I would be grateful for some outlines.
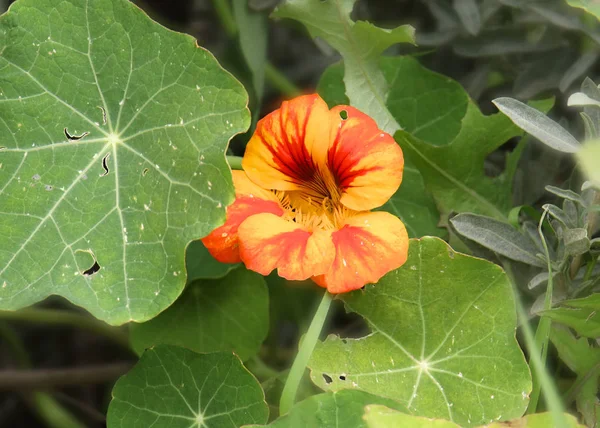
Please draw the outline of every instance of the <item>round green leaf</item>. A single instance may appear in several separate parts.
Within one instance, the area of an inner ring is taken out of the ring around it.
[[[375,285],[367,285],[365,289],[340,296],[349,310],[363,316],[373,333],[360,339],[343,339],[333,335],[318,345],[309,364],[312,380],[326,391],[353,388],[394,399],[405,405],[414,415],[445,419],[467,426],[519,417],[526,408],[531,387],[530,372],[515,337],[516,319],[512,289],[504,272],[496,265],[484,260],[456,253],[442,239],[426,237],[420,240],[410,240],[408,260],[403,267],[388,274]]]
[[[373,395],[362,391],[343,390],[338,392],[332,392],[314,395],[294,405],[289,412],[267,426],[274,428],[318,427],[323,428],[362,428],[366,426],[363,416],[365,406],[375,404],[387,409],[391,408],[401,411],[407,410],[401,404],[390,399]]]
[[[267,334],[269,325],[269,302],[267,286],[262,276],[241,268],[233,271],[224,278],[216,280],[195,281],[189,285],[181,297],[169,308],[153,319],[142,324],[130,324],[130,342],[135,351],[141,354],[145,349],[158,344],[180,345],[198,352],[234,351],[242,360],[246,360],[258,351]]]
[[[439,419],[433,419],[411,415],[399,412],[382,405],[368,405],[365,409],[364,420],[366,421],[368,428],[391,428],[404,426],[414,428],[460,428],[460,426],[450,421]]]
[[[366,406],[364,418],[369,428],[392,428],[399,427],[422,428],[459,428],[459,425],[449,421],[440,419],[432,419],[408,415],[386,407],[382,405],[374,405]],[[577,423],[577,419],[573,416],[568,414],[559,414],[563,419],[563,425],[559,425],[553,413],[540,413],[528,415],[519,419],[512,420],[508,422],[496,422],[480,427],[481,428],[541,428],[556,427],[560,426],[566,428],[583,428],[584,426]]]
[[[108,408],[107,421],[107,428],[140,428],[157,427],[184,428],[237,427],[247,424],[265,424],[268,418],[268,408],[264,398],[264,394],[258,382],[245,368],[237,357],[230,353],[198,354],[180,347],[161,345],[146,351],[133,369],[117,381],[112,392],[113,398]]]
[[[148,320],[172,304],[185,285],[184,251],[188,243],[205,235],[225,220],[225,208],[234,198],[231,175],[223,154],[230,138],[248,127],[247,95],[241,85],[219,65],[210,53],[198,47],[192,37],[170,31],[149,19],[139,8],[125,0],[18,0],[0,20],[0,198],[3,204],[0,213],[0,309],[15,309],[32,304],[52,294],[59,294],[112,324]]]

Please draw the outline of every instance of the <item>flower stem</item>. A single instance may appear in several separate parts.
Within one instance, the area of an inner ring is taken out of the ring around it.
[[[227,0],[213,0],[213,4],[218,17],[226,32],[229,37],[234,37],[237,32],[237,25],[234,17],[230,7]]]
[[[271,85],[280,91],[284,95],[289,98],[293,98],[300,95],[301,93],[300,89],[295,85],[280,71],[272,64],[269,62],[265,62],[265,76]]]
[[[549,337],[551,326],[551,319],[545,316],[541,316],[535,336],[536,349],[541,351],[541,364],[545,366],[547,357]],[[551,262],[545,237],[542,231],[542,225],[548,210],[545,210],[541,217],[538,228],[538,233],[544,248],[548,272],[548,280],[544,303],[544,310],[548,310],[552,308],[553,285],[553,279]],[[532,374],[533,379],[533,383],[529,406],[526,413],[531,414],[536,412],[542,388],[542,384],[540,376],[535,370]],[[532,364],[533,352],[537,352],[533,350],[530,359],[530,365]]]
[[[556,386],[548,372],[546,365],[541,356],[541,351],[536,341],[533,330],[529,322],[529,318],[521,300],[518,287],[510,264],[504,260],[502,263],[505,271],[511,283],[515,299],[518,320],[518,324],[522,329],[525,345],[529,352],[530,356],[529,364],[531,369],[532,375],[536,377],[543,390],[547,409],[552,415],[554,423],[552,426],[561,427],[568,426],[565,419],[563,402],[560,397]],[[528,409],[532,407],[530,402]],[[537,401],[535,407],[537,407]],[[533,413],[528,411],[527,413]]]
[[[332,295],[326,290],[307,332],[301,341],[298,352],[291,368],[282,392],[280,403],[280,415],[286,414],[294,404],[298,388],[305,371],[308,362],[311,356],[326,319],[332,299]]]
[[[236,156],[226,156],[228,164],[230,165],[231,169],[236,170],[242,170],[242,157]]]

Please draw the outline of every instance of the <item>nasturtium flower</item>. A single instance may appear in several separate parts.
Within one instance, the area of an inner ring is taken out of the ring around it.
[[[218,261],[230,263],[242,261],[248,269],[267,275],[277,268],[279,276],[292,280],[312,279],[331,293],[341,293],[360,288],[368,283],[375,283],[386,273],[401,266],[407,260],[408,238],[404,224],[390,213],[369,211],[384,204],[397,190],[402,180],[404,162],[402,151],[390,135],[380,130],[372,118],[350,106],[338,106],[330,110],[318,95],[305,95],[283,103],[281,107],[258,122],[256,130],[248,144],[242,162],[243,171],[232,171],[237,200],[227,209],[226,223],[202,240],[210,252]]]

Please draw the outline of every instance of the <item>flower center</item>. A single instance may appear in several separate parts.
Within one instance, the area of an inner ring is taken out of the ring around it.
[[[341,228],[348,217],[353,215],[354,211],[350,210],[340,203],[341,191],[333,175],[329,170],[322,171],[315,169],[312,178],[303,182],[300,190],[292,191],[277,191],[276,193],[282,205],[286,211],[286,219],[302,225],[311,231],[318,230],[331,230]]]

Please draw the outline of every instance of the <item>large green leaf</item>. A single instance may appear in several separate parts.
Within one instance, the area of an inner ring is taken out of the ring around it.
[[[318,37],[327,42],[342,55],[345,65],[344,80],[348,97],[352,105],[373,117],[381,129],[392,134],[401,127],[385,105],[388,94],[388,84],[378,64],[379,57],[389,46],[399,43],[414,43],[414,29],[410,26],[404,25],[391,30],[383,29],[364,21],[353,22],[350,17],[355,0],[287,0],[272,13],[274,17],[295,19],[305,25],[312,37]]]
[[[448,419],[459,424],[468,426],[519,417],[527,406],[531,383],[529,370],[515,337],[516,319],[512,289],[502,269],[487,261],[456,253],[442,239],[426,238],[410,241],[408,260],[403,267],[388,274],[375,285],[367,285],[365,289],[342,295],[347,309],[363,316],[373,333],[360,339],[348,339],[332,336],[318,345],[309,364],[312,380],[326,391],[353,388],[394,399],[405,405],[415,415]]]
[[[249,373],[235,355],[223,352],[208,354],[198,354],[186,349],[174,346],[160,345],[146,351],[133,369],[117,381],[112,392],[113,398],[108,408],[107,421],[107,428],[133,428],[164,427],[174,428],[217,427],[237,427],[247,424],[265,424],[268,418],[268,410],[261,387],[254,377]]]
[[[405,131],[398,131],[394,136],[409,159],[415,164],[423,176],[427,188],[432,192],[442,216],[442,222],[446,222],[448,214],[452,211],[480,214],[506,221],[511,205],[511,194],[512,184],[504,174],[493,178],[486,176],[483,167],[485,159],[491,152],[497,149],[511,138],[521,135],[520,129],[501,113],[486,116],[481,113],[475,103],[471,101],[468,105],[467,112],[462,121],[462,125],[459,132],[449,143],[442,146],[436,146],[414,136]],[[546,102],[538,104],[546,110],[551,106]]]
[[[400,427],[423,428],[460,428],[460,426],[452,422],[441,419],[432,419],[420,416],[415,416],[393,410],[383,405],[368,405],[365,409],[364,420],[366,421],[368,428],[389,428]]]
[[[382,57],[379,63],[389,87],[389,93],[386,104],[387,107],[404,130],[429,143],[438,146],[448,144],[458,135],[468,106],[469,98],[466,92],[459,83],[446,76],[431,71],[421,65],[416,58],[408,56],[397,56],[395,57]],[[340,104],[349,104],[343,79],[344,75],[344,63],[339,63],[328,67],[321,77],[317,90],[330,107]]]
[[[241,85],[219,66],[212,54],[198,47],[192,37],[167,30],[149,19],[141,10],[126,0],[18,0],[0,20],[0,166],[0,241],[0,309],[16,309],[36,302],[51,294],[59,294],[112,324],[148,320],[170,305],[181,292],[185,283],[184,250],[191,240],[200,238],[224,221],[226,205],[234,199],[231,176],[223,155],[230,137],[248,127],[247,95]]]
[[[288,413],[267,426],[275,428],[299,428],[308,427],[331,428],[362,428],[366,426],[363,416],[365,405],[376,404],[390,407],[396,410],[406,411],[403,405],[393,400],[360,391],[345,390],[314,395],[294,405]]]
[[[264,279],[257,274],[241,268],[235,270],[222,279],[214,280],[197,281],[190,284],[182,295],[173,305],[153,319],[142,324],[130,324],[130,338],[132,346],[140,355],[146,348],[160,344],[170,344],[183,346],[197,352],[233,351],[244,361],[256,353],[267,334],[269,325],[269,306],[268,291]]]
[[[369,428],[392,428],[399,427],[422,428],[459,428],[459,425],[449,421],[440,419],[431,419],[409,415],[393,410],[381,405],[368,405],[365,410],[365,419]],[[555,424],[554,415],[550,413],[540,413],[528,415],[519,419],[512,420],[508,422],[495,422],[479,428],[538,428],[559,427]],[[573,415],[565,414],[564,417],[567,425],[561,425],[562,428],[584,428],[584,426],[577,423],[577,419]]]

